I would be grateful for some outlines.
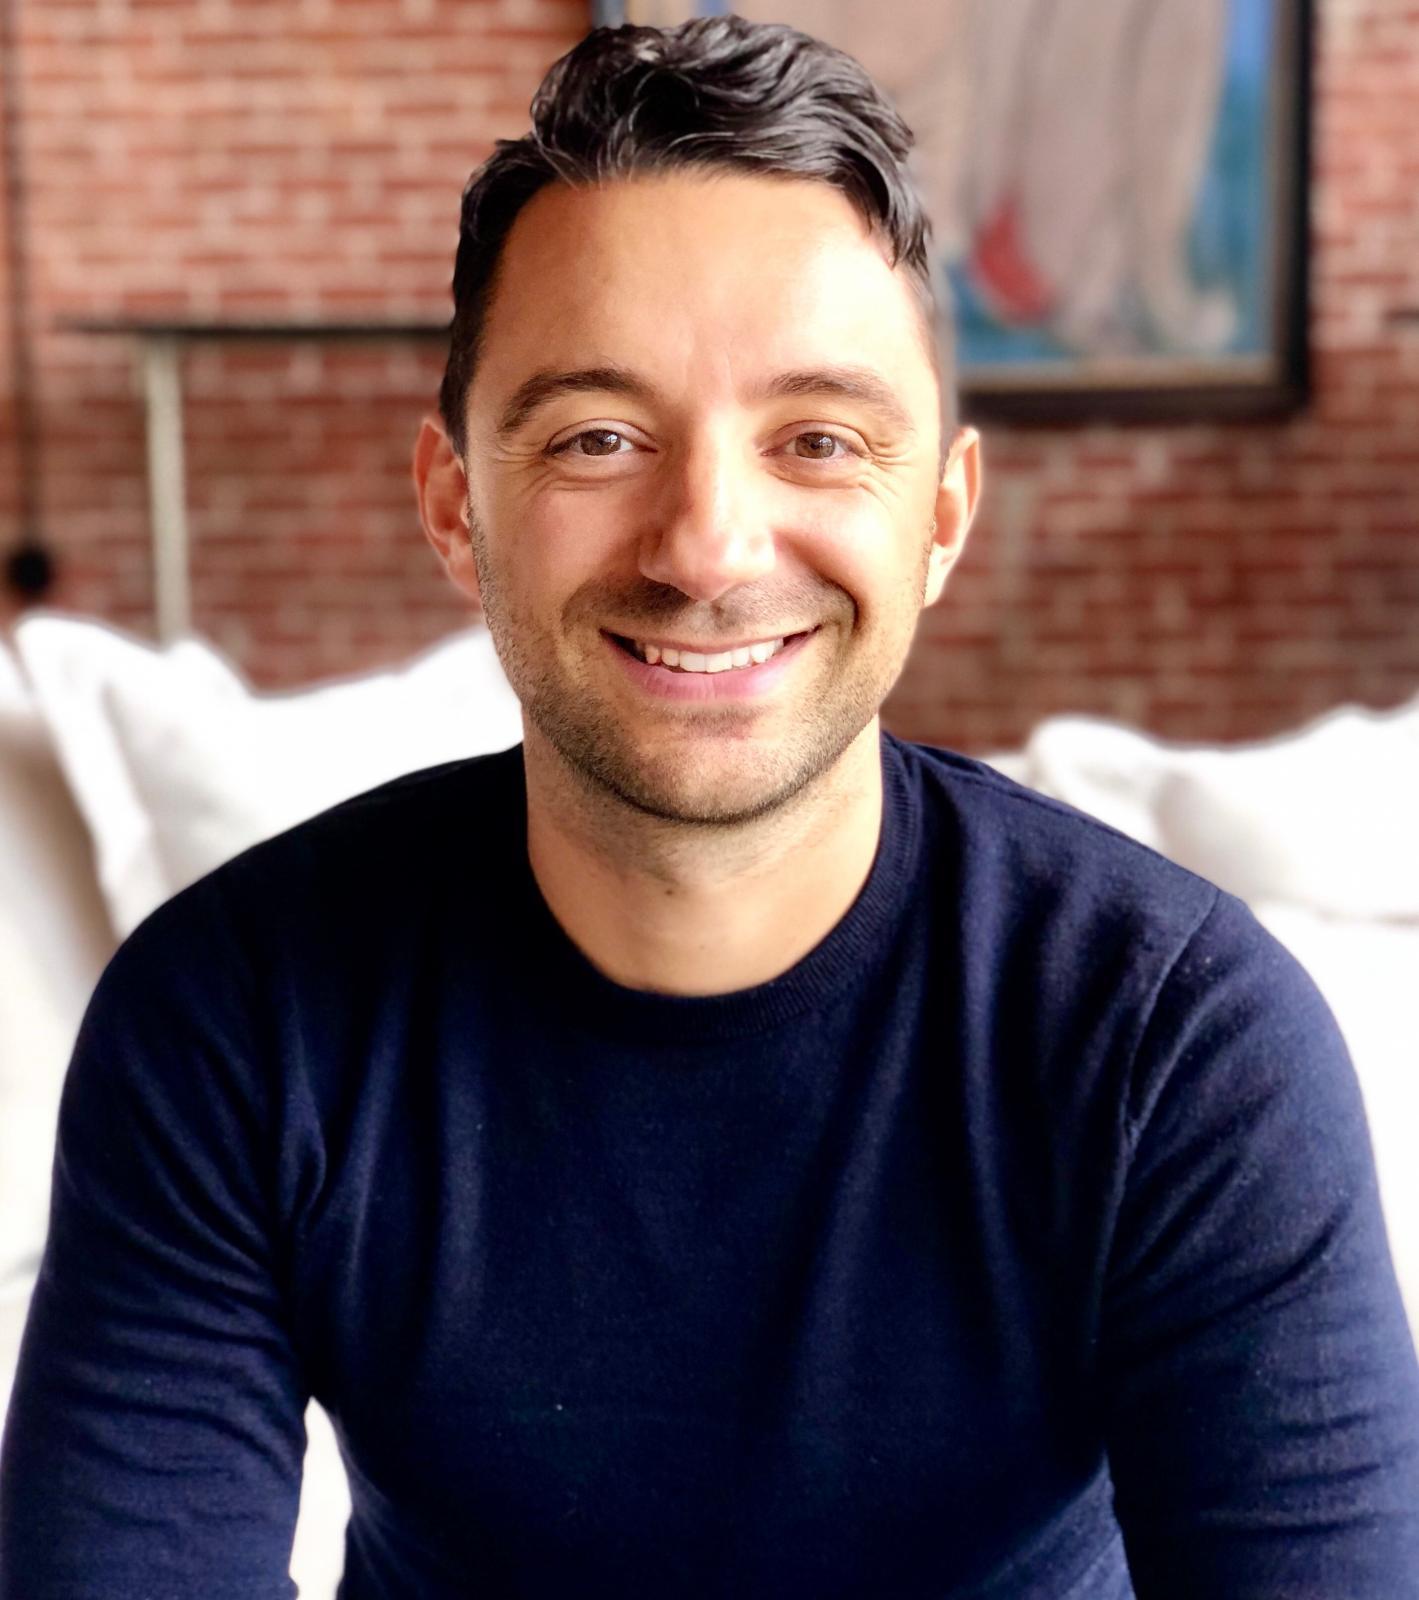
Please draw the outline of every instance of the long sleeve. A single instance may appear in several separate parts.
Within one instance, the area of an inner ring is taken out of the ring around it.
[[[220,903],[210,885],[200,885],[157,913],[118,951],[90,1002],[66,1079],[58,1138],[50,1231],[25,1334],[0,1464],[0,1600],[274,1600],[294,1594],[288,1566],[300,1488],[305,1393],[286,1327],[273,1213],[277,1101],[251,1033],[257,1005],[239,958],[222,935]]]
[[[1356,1077],[1330,1013],[1304,971],[1239,905],[1223,896],[1164,982],[1139,1053],[1128,1121],[1133,1148],[1111,1259],[1100,1355],[1116,1506],[1139,1600],[1226,1596],[1228,1600],[1412,1600],[1419,1595],[1419,1374],[1388,1251],[1368,1134]]]

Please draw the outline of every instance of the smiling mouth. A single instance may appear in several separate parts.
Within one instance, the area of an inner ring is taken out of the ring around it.
[[[696,674],[715,674],[745,669],[764,664],[783,651],[788,644],[817,630],[811,629],[723,649],[683,649],[613,634],[607,634],[617,646],[640,662],[674,672]]]

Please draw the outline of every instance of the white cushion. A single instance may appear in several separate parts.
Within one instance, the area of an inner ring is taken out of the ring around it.
[[[1250,902],[1284,901],[1340,918],[1419,918],[1419,699],[1403,708],[1382,713],[1347,706],[1288,736],[1236,749],[1192,750],[1168,776],[1158,797],[1157,821],[1165,852]]]
[[[71,798],[39,712],[24,687],[8,649],[0,642],[0,1251],[0,1302],[16,1293],[36,1267],[46,1231],[53,1138],[62,1081],[83,1008],[115,941],[95,882],[92,849],[84,823]]]
[[[1155,848],[1162,848],[1153,811],[1173,754],[1153,738],[1117,724],[1083,717],[1056,717],[1039,724],[1026,745],[1023,762],[1017,762],[1009,774],[1025,784],[1100,819],[1132,837]]]
[[[305,1416],[308,1443],[303,1465],[303,1480],[289,1573],[296,1580],[301,1600],[334,1600],[344,1567],[344,1537],[351,1506],[348,1480],[330,1419],[318,1403],[311,1402]]]
[[[1054,718],[1037,728],[1012,776],[1104,820],[1249,902],[1300,905],[1328,915],[1352,918],[1419,918],[1419,850],[1414,835],[1419,814],[1419,703],[1418,699],[1391,713],[1344,707],[1290,735],[1257,744],[1215,749],[1170,745],[1131,730],[1086,718]]]
[[[1259,919],[1306,967],[1335,1014],[1355,1064],[1367,1114],[1392,1254],[1415,1339],[1419,1345],[1419,1166],[1414,1159],[1415,1136],[1419,1131],[1419,922],[1363,922],[1327,918],[1291,905],[1261,904],[1254,908]]]
[[[16,1367],[28,1305],[28,1292],[32,1285],[32,1279],[26,1279],[23,1293],[11,1292],[0,1298],[0,1418],[4,1418],[12,1392]]]
[[[521,712],[482,625],[454,635],[402,667],[291,692],[256,694],[212,647],[191,639],[161,650],[91,620],[32,614],[16,630],[16,644],[96,847],[99,879],[116,932],[125,937],[156,905],[242,849],[360,791],[417,768],[508,747],[522,738]]]

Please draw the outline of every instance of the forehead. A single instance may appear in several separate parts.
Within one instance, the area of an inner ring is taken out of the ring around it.
[[[875,367],[906,392],[923,384],[934,394],[935,380],[920,303],[904,272],[892,267],[882,243],[844,195],[825,183],[718,172],[684,172],[617,180],[591,187],[548,186],[524,206],[506,240],[484,326],[473,392],[495,394],[520,382],[530,367],[613,363],[641,370],[658,382],[712,385],[752,379],[768,369],[850,364]]]

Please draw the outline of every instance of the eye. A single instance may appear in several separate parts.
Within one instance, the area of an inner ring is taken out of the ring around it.
[[[856,454],[841,436],[819,430],[808,430],[795,435],[789,442],[790,451],[796,458],[809,461],[828,461],[841,460]]]
[[[584,430],[553,446],[549,453],[556,455],[570,455],[581,458],[598,458],[626,453],[622,447],[631,448],[631,442],[625,435],[614,429],[593,428]]]

